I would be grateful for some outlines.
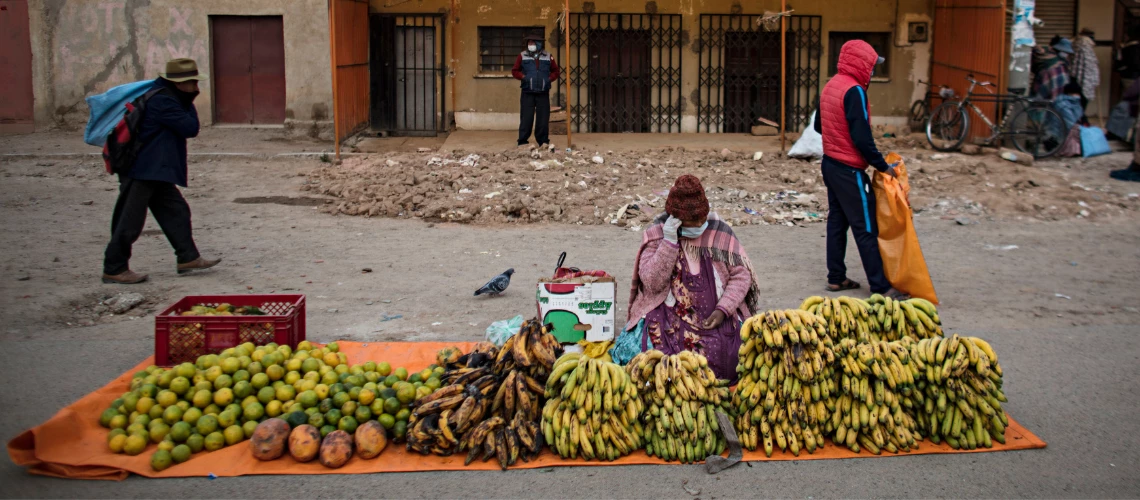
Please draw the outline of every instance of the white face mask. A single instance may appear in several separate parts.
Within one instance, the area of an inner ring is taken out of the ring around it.
[[[701,236],[708,226],[707,220],[705,223],[698,227],[681,227],[681,238],[695,239]]]
[[[536,52],[537,50],[537,46],[534,44],[529,44],[527,47],[528,51],[532,52]]]

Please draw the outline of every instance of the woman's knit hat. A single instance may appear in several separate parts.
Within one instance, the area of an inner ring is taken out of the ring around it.
[[[676,218],[687,221],[702,220],[708,216],[710,210],[709,202],[699,179],[695,176],[686,174],[679,177],[670,191],[666,201],[666,212]]]

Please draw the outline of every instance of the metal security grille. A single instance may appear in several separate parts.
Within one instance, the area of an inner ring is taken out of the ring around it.
[[[697,45],[700,61],[697,101],[698,132],[745,133],[763,119],[778,122],[780,111],[780,33],[778,23],[773,30],[759,24],[760,15],[727,15],[703,14],[700,18],[700,30]],[[821,16],[791,16],[787,33],[787,128],[796,132],[808,124],[812,105],[818,96],[820,79],[821,33]]]
[[[425,14],[403,15],[371,14],[370,18],[371,126],[373,130],[389,132],[394,135],[433,135],[446,130],[445,86],[447,73],[445,55],[445,17],[441,14]]]
[[[511,70],[518,55],[525,49],[524,38],[533,32],[544,33],[544,27],[540,26],[532,27],[485,27],[479,26],[480,72],[506,72]]]
[[[567,77],[571,79],[573,98],[571,129],[576,132],[681,132],[681,103],[682,15],[630,14],[571,14]]]

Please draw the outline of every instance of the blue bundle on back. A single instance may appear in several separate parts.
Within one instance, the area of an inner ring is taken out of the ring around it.
[[[125,105],[141,96],[154,85],[154,80],[145,80],[137,82],[116,86],[104,93],[87,97],[86,101],[90,110],[90,116],[84,134],[84,142],[90,145],[100,147],[104,146],[106,139],[124,115],[126,111]]]

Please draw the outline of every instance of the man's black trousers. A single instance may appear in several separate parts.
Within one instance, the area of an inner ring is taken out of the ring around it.
[[[826,236],[828,284],[839,285],[847,278],[845,262],[848,228],[853,234],[872,293],[884,293],[892,287],[885,276],[878,244],[878,230],[875,212],[875,196],[870,184],[870,179],[865,171],[847,166],[825,156],[822,166],[823,179],[828,191],[828,201],[829,205]]]
[[[549,143],[549,132],[550,100],[548,92],[536,93],[522,92],[520,102],[520,123],[518,145],[528,144],[532,129],[538,145],[541,146]]]
[[[116,275],[128,270],[132,246],[142,233],[148,209],[151,212],[174,249],[178,264],[192,262],[198,258],[199,254],[192,237],[191,215],[190,208],[177,187],[172,183],[131,179],[120,177],[120,193],[114,209],[111,227],[111,239],[105,251],[104,274]]]

